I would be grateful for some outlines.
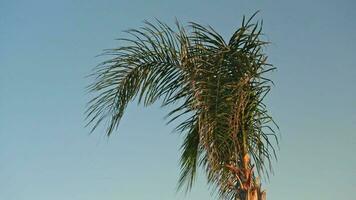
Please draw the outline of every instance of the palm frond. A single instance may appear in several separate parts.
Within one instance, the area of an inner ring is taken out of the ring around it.
[[[93,124],[93,131],[103,120],[108,119],[108,127],[106,132],[109,136],[118,125],[128,103],[138,96],[140,103],[142,100],[145,105],[150,105],[160,97],[170,92],[171,88],[178,87],[181,80],[181,72],[179,69],[179,64],[178,53],[176,49],[178,44],[173,31],[166,27],[160,21],[158,26],[150,23],[146,22],[146,27],[139,29],[133,29],[126,32],[133,38],[131,39],[119,39],[129,43],[128,45],[114,49],[107,50],[104,55],[114,55],[114,58],[104,62],[98,67],[96,73],[92,74],[96,78],[94,83],[89,87],[91,92],[100,94],[89,102],[87,111],[88,125]]]

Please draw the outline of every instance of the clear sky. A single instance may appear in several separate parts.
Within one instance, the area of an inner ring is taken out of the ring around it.
[[[142,20],[158,18],[172,25],[176,16],[183,22],[192,21],[212,25],[227,38],[240,25],[243,14],[250,15],[257,10],[262,10],[256,19],[264,19],[264,32],[272,43],[267,50],[270,60],[278,69],[272,76],[276,84],[267,101],[272,114],[280,126],[282,136],[278,162],[274,164],[275,174],[264,185],[267,189],[268,199],[277,200],[353,199],[356,191],[356,58],[356,2],[352,0],[294,0],[290,1],[254,0],[199,0],[162,1],[152,0],[80,1],[76,0],[46,1],[30,1],[0,0],[0,200],[128,200],[187,199],[191,200],[212,199],[202,173],[191,193],[186,196],[175,192],[179,171],[178,165],[180,136],[171,132],[173,125],[165,126],[164,118],[165,110],[161,110],[158,105],[147,108],[134,104],[129,107],[117,134],[107,139],[100,130],[91,135],[84,125],[84,112],[89,96],[85,94],[85,86],[90,82],[85,77],[95,65],[105,58],[96,57],[103,49],[120,46],[114,39],[125,35],[121,31],[142,25]]]

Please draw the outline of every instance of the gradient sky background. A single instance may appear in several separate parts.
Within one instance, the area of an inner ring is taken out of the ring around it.
[[[212,25],[227,38],[239,26],[243,15],[250,15],[257,10],[262,10],[257,19],[264,19],[264,32],[272,43],[267,50],[270,60],[278,69],[273,75],[276,84],[267,101],[272,114],[280,126],[282,136],[278,162],[274,165],[275,173],[265,185],[270,200],[310,200],[354,199],[356,189],[356,43],[356,2],[352,0],[328,1],[324,0],[272,1],[263,0],[199,1],[195,0],[165,1],[152,0],[110,1],[28,1],[0,0],[0,200],[110,200],[213,199],[206,186],[204,176],[200,178],[190,194],[175,193],[179,172],[178,167],[180,136],[171,132],[173,125],[165,126],[163,118],[166,112],[155,105],[149,108],[133,105],[129,107],[117,134],[107,139],[100,130],[91,135],[84,125],[84,112],[89,96],[85,94],[85,86],[90,82],[85,77],[95,65],[105,58],[96,56],[105,48],[117,47],[119,43],[113,39],[123,36],[123,30],[140,26],[143,20],[156,17],[172,25],[176,16],[183,22],[192,21]]]

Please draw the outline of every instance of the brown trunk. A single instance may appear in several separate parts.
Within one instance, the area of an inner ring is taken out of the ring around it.
[[[259,186],[258,188],[257,186],[257,188],[250,189],[250,191],[248,193],[246,200],[266,200],[266,193],[265,191],[261,191]]]
[[[261,191],[260,187],[255,187],[251,188],[247,191],[240,191],[238,197],[237,195],[236,200],[266,200],[266,193],[265,191]]]
[[[236,193],[236,200],[266,200],[266,192],[261,190],[261,185],[258,180],[254,179],[253,172],[253,167],[254,166],[250,167],[250,159],[248,154],[244,154],[246,155],[243,158],[243,168],[244,169],[240,170],[235,166],[229,165],[227,166],[233,174],[235,174],[236,178],[239,180],[240,186],[237,192]]]

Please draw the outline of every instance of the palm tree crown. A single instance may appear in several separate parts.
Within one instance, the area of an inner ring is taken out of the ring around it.
[[[94,74],[96,81],[88,88],[97,95],[90,102],[87,110],[88,124],[92,124],[93,130],[104,121],[108,124],[106,134],[110,135],[117,127],[129,102],[135,99],[147,106],[159,100],[163,106],[171,105],[175,106],[168,114],[170,122],[180,119],[176,130],[184,134],[185,139],[181,147],[181,175],[179,181],[179,188],[185,185],[187,189],[191,188],[195,179],[197,168],[202,167],[206,172],[209,183],[216,186],[221,196],[227,199],[242,199],[241,194],[244,190],[245,185],[256,181],[256,176],[254,172],[267,174],[270,170],[271,158],[276,155],[272,139],[278,142],[274,131],[277,127],[267,112],[263,99],[270,90],[272,81],[264,75],[275,68],[269,64],[262,48],[268,43],[261,40],[262,23],[251,23],[254,14],[249,20],[243,19],[242,24],[227,41],[212,28],[193,23],[185,27],[177,22],[174,30],[160,21],[154,23],[146,22],[143,28],[126,31],[131,37],[120,40],[126,45],[118,48],[108,50],[104,53],[113,57],[98,66]]]

